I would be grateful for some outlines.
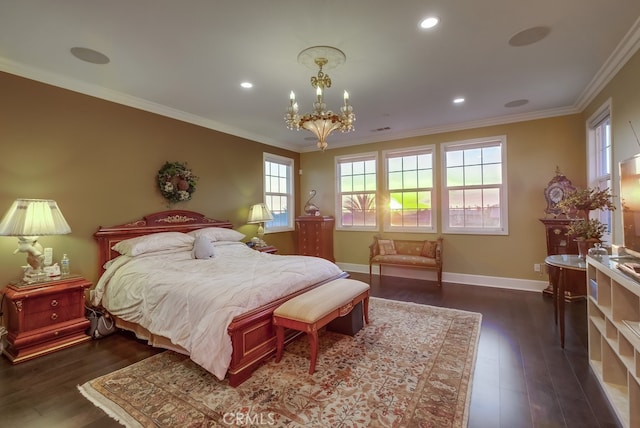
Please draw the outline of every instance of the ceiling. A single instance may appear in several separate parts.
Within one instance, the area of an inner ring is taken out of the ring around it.
[[[353,133],[334,133],[328,138],[329,148],[416,136],[458,129],[579,112],[640,46],[640,0],[433,0],[315,0],[106,0],[0,0],[0,70],[275,146],[303,152],[317,149],[311,132],[287,130],[283,118],[293,89],[302,113],[311,111],[315,93],[308,80],[317,73],[296,62],[299,52],[311,46],[328,45],[341,49],[346,54],[346,63],[328,72],[334,84],[324,95],[329,109],[338,110],[346,88],[357,117]],[[513,47],[508,41],[519,32],[536,26],[548,26],[550,33],[537,43]],[[84,62],[69,53],[72,47],[91,48],[109,57],[107,65]],[[418,27],[421,20],[431,14],[439,17],[440,25],[427,31]],[[253,82],[253,89],[240,88],[242,81]],[[465,103],[453,105],[454,97],[465,97]]]

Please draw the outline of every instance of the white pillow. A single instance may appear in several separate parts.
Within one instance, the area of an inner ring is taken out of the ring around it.
[[[194,237],[184,233],[176,232],[161,232],[128,239],[119,242],[112,247],[113,250],[117,251],[121,254],[131,256],[135,256],[146,253],[172,249],[192,247],[194,242]]]
[[[235,230],[226,228],[214,227],[210,227],[206,228],[200,229],[189,232],[187,234],[194,237],[203,236],[207,237],[211,242],[220,241],[239,241],[243,239],[245,235]]]
[[[213,242],[209,240],[206,236],[202,235],[195,238],[192,253],[192,258],[197,259],[206,259],[215,257],[215,250]]]

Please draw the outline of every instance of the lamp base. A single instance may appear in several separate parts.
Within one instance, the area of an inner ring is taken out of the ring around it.
[[[51,278],[43,271],[36,271],[31,269],[31,267],[26,267],[22,281],[23,283],[30,284],[44,282],[49,281]]]

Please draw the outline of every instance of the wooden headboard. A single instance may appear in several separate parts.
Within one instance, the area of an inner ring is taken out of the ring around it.
[[[104,272],[104,264],[108,261],[118,256],[119,253],[111,249],[115,244],[123,240],[139,236],[162,232],[168,232],[172,231],[185,233],[194,230],[209,227],[233,228],[232,224],[228,221],[215,220],[207,217],[200,213],[184,210],[169,210],[146,215],[141,219],[126,224],[108,227],[104,227],[100,226],[94,236],[98,242],[99,250],[99,276]]]

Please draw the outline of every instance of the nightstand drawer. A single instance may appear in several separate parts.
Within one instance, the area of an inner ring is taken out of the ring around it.
[[[64,307],[78,305],[78,293],[59,293],[45,296],[26,299],[23,302],[23,308],[29,313],[33,313],[53,310]]]

